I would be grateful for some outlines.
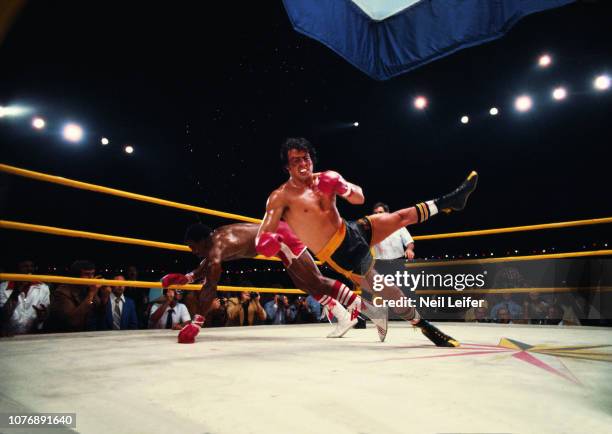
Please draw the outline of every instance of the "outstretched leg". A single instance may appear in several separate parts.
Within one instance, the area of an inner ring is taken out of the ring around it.
[[[370,305],[364,309],[361,298],[338,280],[331,279],[322,275],[309,252],[305,249],[301,255],[293,259],[290,264],[286,266],[287,272],[296,286],[312,295],[315,299],[329,310],[339,320],[336,329],[327,337],[341,337],[356,324],[358,315],[362,312],[371,319],[377,326],[380,340],[384,341],[386,334],[387,326],[386,309],[380,309]],[[343,304],[348,307],[348,311],[344,309]]]
[[[475,190],[478,179],[478,174],[473,170],[465,181],[456,189],[450,193],[440,198],[416,204],[415,206],[398,210],[392,213],[385,213],[375,214],[368,216],[372,227],[372,232],[371,245],[376,245],[385,239],[400,228],[410,225],[423,222],[440,211],[446,213],[463,210],[467,202],[469,195]]]

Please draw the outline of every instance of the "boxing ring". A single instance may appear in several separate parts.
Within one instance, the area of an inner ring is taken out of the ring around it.
[[[176,331],[153,330],[22,336],[0,342],[3,354],[0,358],[0,412],[76,412],[77,433],[319,433],[607,433],[612,425],[612,355],[607,348],[587,348],[612,342],[612,330],[599,328],[444,323],[444,330],[462,341],[462,348],[438,348],[403,324],[392,324],[385,344],[378,343],[374,329],[352,330],[344,339],[326,339],[327,325],[271,326],[204,329],[194,345],[176,345]],[[498,344],[501,336],[526,344],[548,347],[525,351]],[[562,349],[580,342],[583,349]]]
[[[52,429],[48,432],[119,433],[193,432],[200,433],[320,432],[349,433],[545,433],[574,432],[606,433],[612,425],[612,328],[451,323],[443,323],[444,331],[461,341],[461,348],[439,348],[405,323],[392,323],[385,343],[379,343],[375,329],[351,330],[344,339],[325,339],[328,325],[318,324],[203,329],[194,345],[176,345],[176,331],[150,330],[31,335],[0,339],[0,413],[64,412],[76,414],[76,430]],[[259,222],[252,218],[159,199],[2,165],[1,172],[146,202],[243,221]],[[0,229],[19,230],[189,252],[183,245],[2,220]],[[455,233],[415,236],[414,240],[470,236],[610,223],[612,218]],[[1,273],[0,280],[37,280],[60,283],[117,285],[150,288],[162,286],[159,282],[122,281]],[[509,261],[610,256],[612,249],[551,254],[480,259],[472,261]],[[303,293],[297,289],[220,287],[220,291],[252,290],[279,293]],[[0,427],[0,432],[47,432],[43,429],[32,430]],[[184,285],[176,288],[199,290],[201,285]]]

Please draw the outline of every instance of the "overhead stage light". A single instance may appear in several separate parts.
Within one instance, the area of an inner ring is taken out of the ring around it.
[[[30,109],[26,107],[12,105],[10,106],[0,106],[0,118],[7,117],[12,117],[24,115],[30,111]]]
[[[469,117],[466,115],[465,115],[461,117],[461,120],[460,120],[462,124],[467,124],[469,121]]]
[[[515,101],[515,107],[517,111],[521,112],[525,112],[529,111],[532,107],[533,103],[531,98],[530,97],[526,95],[522,95],[522,96],[517,97]]]
[[[359,122],[354,122],[353,125],[354,127],[358,127],[359,126]]]
[[[559,101],[564,100],[567,96],[567,90],[563,87],[558,87],[553,90],[552,95],[553,99]]]
[[[39,117],[36,117],[32,119],[32,126],[36,129],[40,130],[44,128],[46,124],[45,120]]]
[[[499,111],[498,108],[494,107],[492,107],[491,109],[490,107],[489,114],[493,116],[494,116],[498,115]]]
[[[127,154],[131,154],[135,151],[134,150],[133,146],[129,145],[127,145],[128,146],[125,146],[124,150]]]
[[[101,140],[101,144],[105,146],[109,144],[109,139],[105,138],[107,137],[102,137]]]
[[[83,129],[78,125],[73,123],[69,123],[64,126],[63,131],[63,135],[66,140],[74,143],[78,142],[82,139],[83,135]]]
[[[597,77],[596,77],[593,83],[594,88],[601,91],[609,89],[610,85],[610,77],[607,75],[601,75]]]
[[[538,60],[538,64],[541,68],[545,68],[551,65],[552,63],[552,58],[551,56],[547,54],[544,54],[540,56]]]
[[[427,99],[423,96],[419,96],[414,99],[414,105],[416,109],[421,110],[425,109],[428,103]]]

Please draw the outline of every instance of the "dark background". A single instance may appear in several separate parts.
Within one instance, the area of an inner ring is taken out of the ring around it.
[[[440,218],[410,229],[413,235],[612,216],[610,192],[611,92],[595,93],[590,85],[595,75],[612,70],[610,43],[612,12],[606,2],[582,2],[523,18],[503,39],[462,51],[387,82],[373,81],[324,46],[293,31],[280,1],[215,4],[176,1],[170,6],[141,2],[83,1],[30,1],[18,16],[0,49],[0,105],[19,104],[30,106],[48,121],[44,133],[30,128],[30,117],[0,120],[0,143],[3,163],[167,199],[257,217],[263,216],[267,194],[286,179],[279,162],[278,147],[286,136],[306,136],[319,148],[319,170],[334,169],[364,188],[367,204],[357,207],[342,203],[340,210],[347,219],[369,214],[373,203],[382,199],[394,209],[435,197],[455,187],[473,169],[480,171],[480,184],[465,213]],[[192,213],[0,174],[2,219],[180,243],[186,226],[199,218]],[[44,270],[64,267],[76,258],[92,258],[103,267],[122,267],[130,263],[158,271],[186,271],[196,260],[184,253],[2,230],[2,268],[13,271],[16,258],[32,256]],[[583,228],[417,243],[418,257],[506,254],[599,249],[612,240],[609,224]],[[58,130],[67,119],[81,123],[87,135],[81,144],[63,142]],[[526,91],[534,97],[535,109],[521,116],[512,110],[513,98]],[[571,90],[567,102],[552,103],[549,91],[561,83]],[[416,94],[426,94],[431,105],[424,114],[411,109]],[[545,71],[534,67],[542,51],[554,56],[554,65]],[[202,220],[214,228],[230,221],[203,215]],[[231,269],[269,265],[261,262],[238,262]],[[128,142],[137,150],[130,157],[121,150]],[[494,105],[500,108],[500,116],[490,117],[487,110]],[[472,121],[464,127],[458,119],[468,113]],[[111,138],[110,146],[99,145],[101,135]]]

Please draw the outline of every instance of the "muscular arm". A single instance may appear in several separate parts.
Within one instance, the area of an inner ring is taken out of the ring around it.
[[[349,184],[351,191],[350,195],[346,197],[343,197],[350,203],[356,205],[360,205],[364,203],[365,202],[365,198],[361,187],[355,184],[348,182],[347,183]]]
[[[204,268],[204,275],[205,281],[199,295],[199,313],[204,316],[206,316],[211,308],[213,302],[217,296],[217,286],[222,273],[222,260],[220,249],[214,249],[211,253]]]
[[[275,232],[281,219],[286,207],[286,201],[283,192],[279,190],[275,190],[269,197],[266,206],[266,213],[263,220],[256,237],[256,243],[257,243],[262,233],[267,232]]]
[[[193,275],[193,279],[196,281],[201,279],[205,277],[205,275],[207,260],[205,259],[200,262],[200,263],[197,268],[192,271],[191,274]]]

